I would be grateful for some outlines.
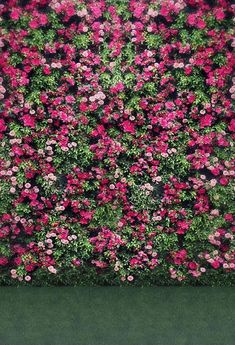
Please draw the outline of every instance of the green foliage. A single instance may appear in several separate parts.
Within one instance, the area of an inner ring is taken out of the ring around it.
[[[161,35],[148,34],[145,34],[145,41],[148,48],[149,49],[157,49],[161,47],[163,43],[163,39],[162,39]]]
[[[90,224],[91,228],[94,227],[94,228],[101,227],[108,227],[112,229],[113,229],[117,226],[116,225],[122,214],[122,212],[120,208],[116,208],[111,204],[109,203],[104,205],[97,208],[93,217],[93,219],[91,223]]]
[[[88,34],[82,34],[78,35],[75,35],[73,39],[73,43],[77,49],[82,49],[80,48],[87,49],[89,47],[90,43],[90,35]]]
[[[211,203],[213,204],[214,208],[219,209],[223,211],[229,212],[233,214],[235,213],[235,184],[231,181],[227,186],[223,186],[219,184],[218,184],[214,187],[210,189],[209,188],[208,194],[210,198]]]

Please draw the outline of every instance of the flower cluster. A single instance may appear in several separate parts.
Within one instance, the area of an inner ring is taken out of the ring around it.
[[[7,0],[0,5],[0,49],[0,100],[0,284],[88,284],[221,284],[230,285],[234,283],[235,259],[234,231],[235,157],[234,151],[235,127],[234,102],[235,98],[234,15],[235,8],[229,0],[165,0],[161,1],[133,0]]]

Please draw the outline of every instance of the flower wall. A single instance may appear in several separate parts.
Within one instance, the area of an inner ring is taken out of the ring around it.
[[[233,285],[235,268],[235,212],[234,194],[235,156],[234,152],[235,122],[233,103],[235,99],[234,54],[234,6],[230,0],[165,0],[161,1],[129,0],[86,1],[78,0],[10,0],[1,2],[0,61],[0,140],[0,284],[20,284],[49,285],[53,284],[76,285],[94,284],[125,285],[187,285]]]

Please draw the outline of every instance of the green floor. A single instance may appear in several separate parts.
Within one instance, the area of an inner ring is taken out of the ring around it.
[[[147,288],[117,288],[109,287],[87,288],[13,288],[1,287],[0,292],[0,309],[1,313],[0,332],[0,345],[205,345],[235,345],[235,290],[231,288],[169,288],[165,287]]]

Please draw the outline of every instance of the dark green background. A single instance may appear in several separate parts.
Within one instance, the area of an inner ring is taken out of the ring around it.
[[[235,345],[235,293],[233,288],[183,287],[127,288],[110,287],[72,288],[65,287],[51,288],[38,288],[28,287],[18,288],[0,287],[0,308],[1,312],[0,335],[0,345],[7,345],[205,345]]]

